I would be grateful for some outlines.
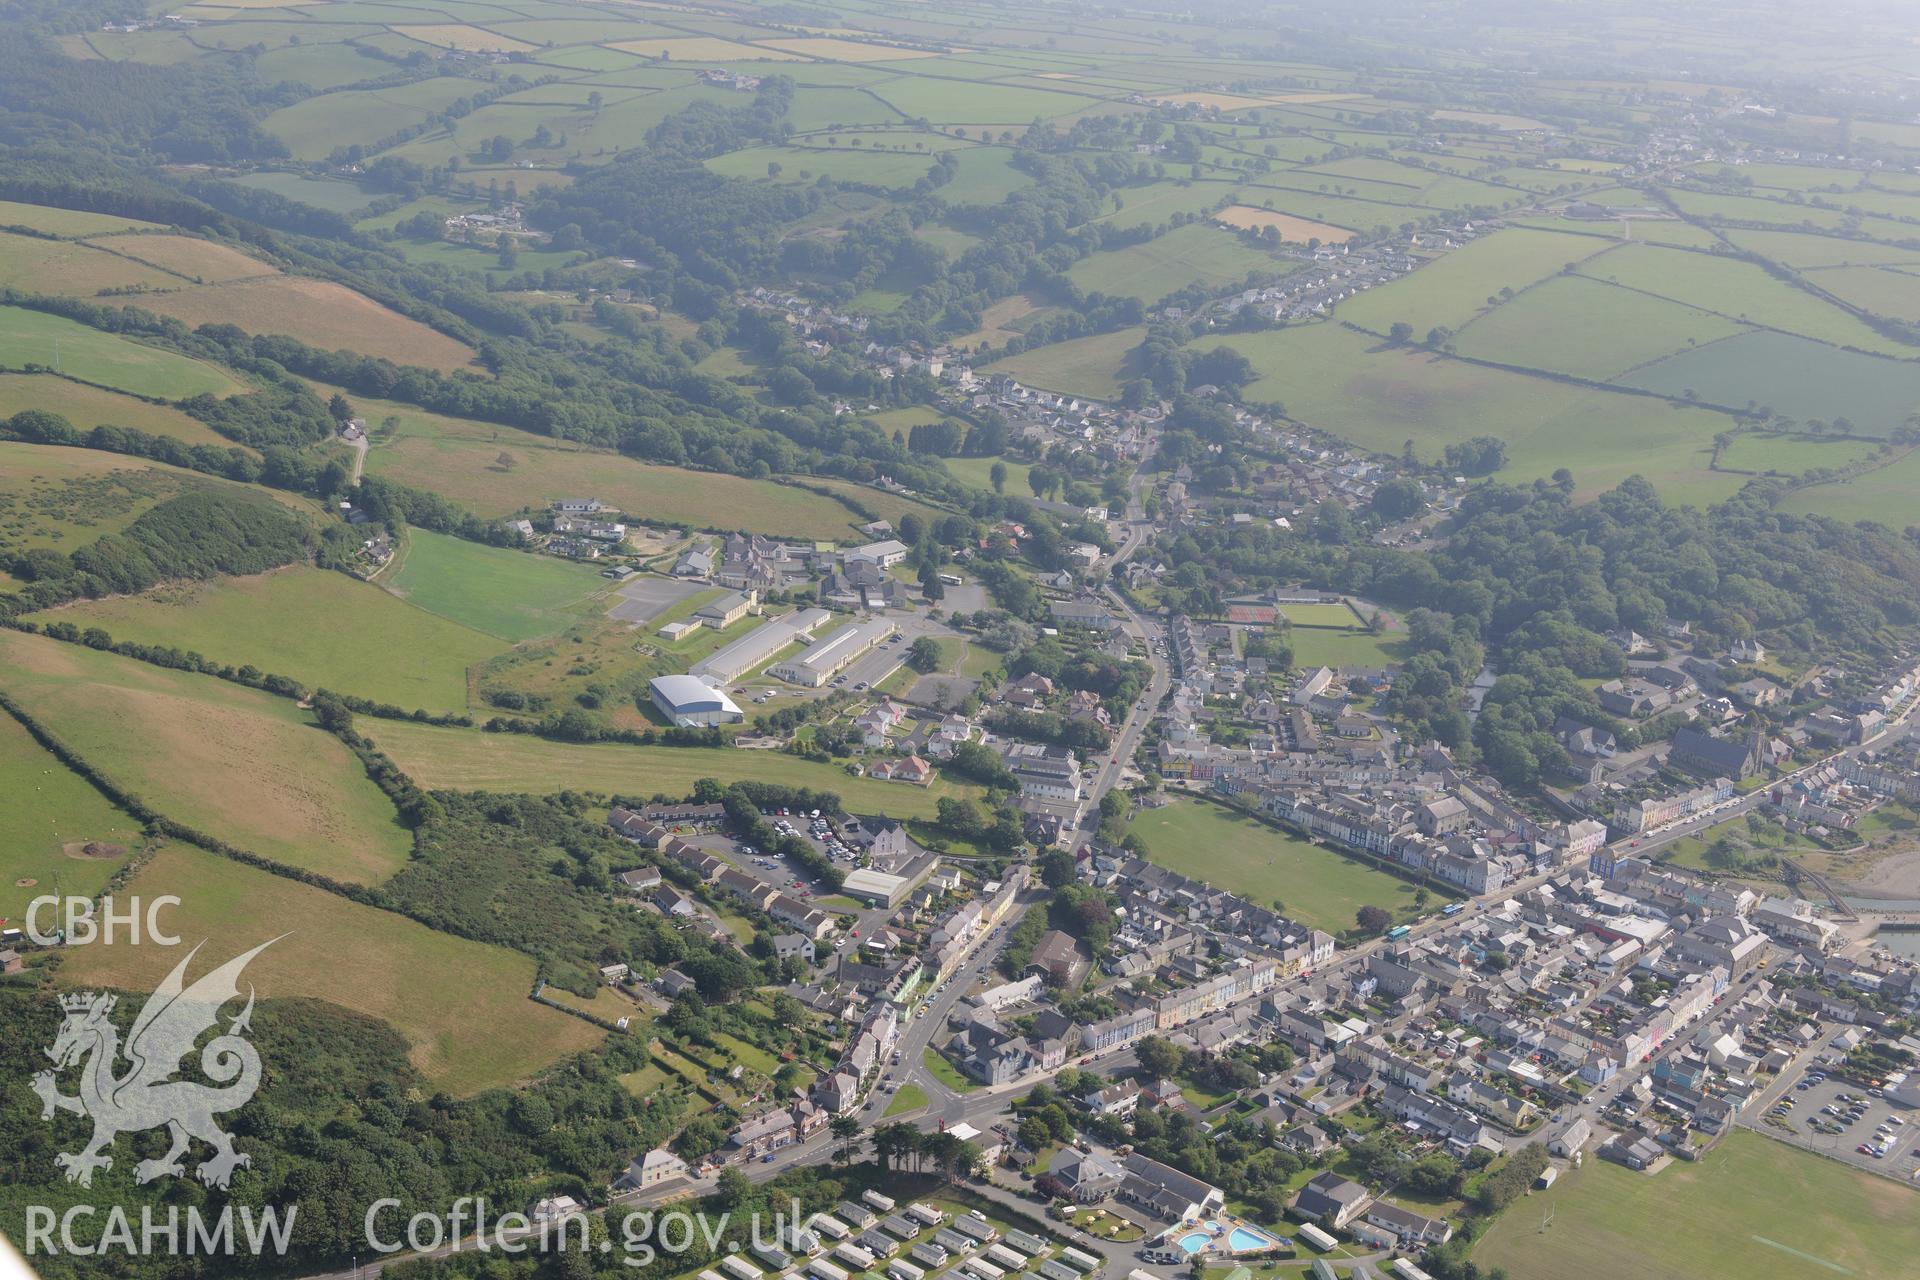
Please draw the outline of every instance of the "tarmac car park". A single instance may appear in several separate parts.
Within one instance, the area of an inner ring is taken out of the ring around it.
[[[1920,1114],[1871,1095],[1868,1087],[1831,1077],[1817,1068],[1809,1072],[1769,1108],[1769,1117],[1786,1128],[1793,1138],[1820,1153],[1883,1174],[1907,1179],[1920,1173]],[[1760,1133],[1780,1132],[1772,1125],[1763,1123],[1756,1126]]]

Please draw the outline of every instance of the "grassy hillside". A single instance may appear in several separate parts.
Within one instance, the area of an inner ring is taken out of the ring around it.
[[[118,639],[189,649],[228,665],[247,664],[317,686],[389,703],[409,710],[460,711],[466,708],[467,669],[505,650],[504,642],[411,605],[380,588],[336,572],[296,566],[265,575],[162,588],[137,597],[82,602],[47,615],[80,625],[99,625]]]
[[[159,852],[136,876],[125,892],[150,897],[171,893],[182,900],[167,916],[168,927],[190,945],[205,943],[194,972],[275,937],[279,938],[249,965],[246,977],[263,999],[303,996],[325,1000],[388,1022],[407,1039],[412,1062],[434,1086],[460,1095],[521,1081],[556,1060],[598,1042],[603,1033],[589,1024],[526,999],[535,978],[534,961],[515,952],[438,933],[413,921],[186,846],[172,845]],[[149,991],[185,954],[178,949],[121,944],[75,948],[60,971],[61,984],[71,988],[99,985]]]
[[[565,744],[525,736],[426,726],[404,722],[364,720],[359,728],[423,787],[463,790],[548,793],[569,789],[636,794],[687,794],[698,779],[753,780],[837,792],[849,808],[860,813],[882,813],[901,819],[932,817],[941,795],[978,794],[977,790],[938,781],[929,788],[853,777],[835,767],[775,752],[750,750]]]
[[[374,884],[396,871],[407,858],[412,844],[387,797],[367,777],[358,759],[288,700],[207,677],[165,670],[100,652],[27,634],[0,633],[0,687],[71,749],[119,785],[165,815],[246,850],[344,881]]]

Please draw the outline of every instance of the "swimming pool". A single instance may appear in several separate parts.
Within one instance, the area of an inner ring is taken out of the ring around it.
[[[1235,1252],[1275,1247],[1276,1242],[1263,1234],[1243,1227],[1235,1226],[1228,1237],[1228,1247]]]
[[[1176,1238],[1174,1243],[1180,1252],[1190,1256],[1207,1250],[1229,1253],[1241,1253],[1275,1248],[1280,1244],[1274,1237],[1252,1228],[1216,1219],[1211,1219],[1199,1223]]]

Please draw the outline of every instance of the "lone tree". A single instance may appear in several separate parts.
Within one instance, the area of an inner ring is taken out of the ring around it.
[[[930,636],[923,636],[916,639],[911,646],[908,653],[907,662],[913,669],[924,674],[933,671],[940,665],[941,651],[938,641]]]
[[[1378,934],[1389,927],[1392,921],[1391,914],[1385,909],[1372,905],[1364,905],[1356,912],[1356,919],[1359,927],[1366,932]]]

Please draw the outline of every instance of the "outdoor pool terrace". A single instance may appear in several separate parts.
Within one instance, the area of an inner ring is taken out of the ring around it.
[[[1166,1237],[1184,1254],[1190,1256],[1204,1252],[1221,1255],[1250,1253],[1284,1247],[1287,1242],[1265,1231],[1236,1220],[1218,1218],[1184,1224],[1170,1230]]]

